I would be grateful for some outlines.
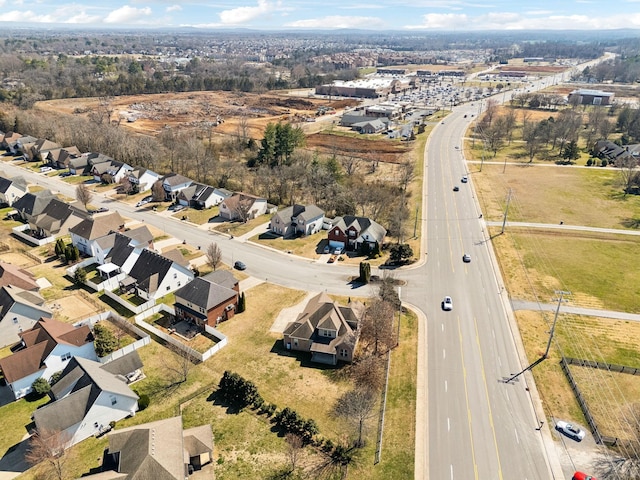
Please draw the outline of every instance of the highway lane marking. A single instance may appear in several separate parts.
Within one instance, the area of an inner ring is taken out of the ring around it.
[[[445,392],[448,392],[448,383],[446,379],[444,382]]]
[[[441,326],[441,331],[444,332],[444,323],[442,323]]]
[[[443,359],[446,359],[446,352],[444,348],[443,351]]]
[[[519,444],[520,443],[518,434],[517,429],[514,429],[515,434],[517,443]]]
[[[478,469],[475,453],[475,448],[473,440],[472,423],[472,417],[469,398],[467,374],[465,366],[463,344],[462,331],[459,317],[458,316],[457,321],[459,337],[460,353],[462,361],[463,381],[466,405],[467,407],[468,430],[470,439],[472,462],[474,469],[474,479],[479,480]]]
[[[480,343],[477,318],[474,315],[473,321],[476,332],[476,341],[480,358],[480,363],[481,373],[483,380],[486,402],[489,414],[489,420],[493,437],[498,465],[498,478],[503,480],[503,476],[499,451],[497,443],[496,431],[488,392],[485,368],[484,367],[484,361],[482,353],[482,349]]]
[[[450,419],[448,416],[447,421],[447,429],[449,433],[450,430]]]
[[[451,463],[450,468],[450,478],[453,480],[454,476],[453,471],[453,466]]]

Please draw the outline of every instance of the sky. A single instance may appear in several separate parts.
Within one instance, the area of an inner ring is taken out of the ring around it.
[[[66,24],[70,29],[79,27],[114,28],[136,26],[148,28],[173,27],[187,27],[215,29],[234,28],[247,28],[265,30],[365,29],[370,30],[431,31],[528,30],[594,30],[628,28],[640,28],[640,0],[407,0],[127,0],[87,0],[75,3],[62,0],[0,0],[0,22],[27,24]]]

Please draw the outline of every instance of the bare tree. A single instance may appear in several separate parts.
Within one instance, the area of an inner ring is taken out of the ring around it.
[[[45,471],[45,478],[53,478],[57,480],[65,480],[67,477],[67,463],[70,459],[70,454],[66,451],[71,445],[71,436],[66,432],[56,432],[42,429],[31,437],[25,459],[32,465],[42,464]]]
[[[593,463],[594,470],[600,480],[640,479],[640,461],[636,458],[627,458],[619,456],[614,456],[609,452],[596,457]]]
[[[338,399],[333,410],[336,415],[343,418],[354,426],[356,430],[357,438],[355,442],[355,447],[360,448],[364,446],[364,436],[368,422],[375,414],[374,407],[376,403],[376,393],[369,389],[363,388],[359,388],[347,392]]]
[[[632,191],[635,187],[640,186],[640,172],[637,168],[639,163],[636,158],[629,154],[622,154],[616,160],[615,165],[619,170],[619,180],[624,192],[625,196]]]
[[[171,378],[171,382],[170,386],[174,386],[179,385],[187,381],[190,372],[194,364],[190,355],[187,351],[173,345],[167,344],[166,346],[174,355],[163,355],[161,360],[166,374]]]
[[[215,271],[221,262],[222,258],[222,252],[219,246],[214,241],[207,247],[206,254],[207,264]]]
[[[372,301],[368,304],[360,329],[360,342],[365,351],[369,350],[375,355],[386,352],[395,345],[395,339],[393,331],[394,309],[391,303],[377,298]]]
[[[285,440],[287,444],[287,454],[290,464],[291,468],[290,473],[294,472],[296,468],[301,455],[304,444],[303,440],[300,436],[293,433],[286,433]]]
[[[525,147],[527,154],[529,158],[529,163],[531,163],[536,155],[540,150],[542,146],[542,141],[540,136],[540,132],[537,124],[533,123],[527,122],[523,128],[523,139],[526,143]]]
[[[484,121],[490,126],[497,112],[498,104],[497,100],[493,99],[489,99],[486,101],[486,105],[484,117]]]
[[[162,181],[158,180],[152,186],[151,191],[152,197],[154,202],[160,202],[164,201],[166,197],[166,193],[163,186]]]
[[[129,179],[126,175],[119,181],[120,185],[121,191],[123,194],[128,195],[134,190],[134,185]]]
[[[106,96],[104,97],[99,97],[99,102],[97,108],[88,114],[90,121],[98,125],[110,124],[112,113],[113,115],[113,108],[111,105],[112,97]]]
[[[82,183],[77,185],[75,193],[76,194],[76,198],[79,202],[83,204],[84,208],[86,209],[88,203],[90,203],[93,198],[93,194],[86,184]]]
[[[384,384],[384,361],[383,357],[372,355],[360,355],[356,363],[351,364],[347,368],[349,378],[354,382],[357,387],[367,388],[376,391],[380,391]]]
[[[512,108],[508,108],[505,114],[502,118],[504,118],[504,133],[507,139],[509,144],[511,144],[513,132],[516,124],[516,111]]]

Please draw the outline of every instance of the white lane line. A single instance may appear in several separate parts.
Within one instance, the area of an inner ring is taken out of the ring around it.
[[[450,478],[453,480],[454,477],[453,472],[453,466],[451,463],[450,468]]]
[[[501,358],[498,356],[497,358],[500,368],[502,365]]]
[[[496,330],[492,329],[492,334],[494,341],[496,338],[495,331]]]
[[[517,429],[514,429],[516,438],[518,444],[520,443],[518,434]]]
[[[449,433],[450,431],[450,419],[448,416],[447,421],[447,429]]]
[[[444,332],[444,323],[442,323],[441,326],[441,331]]]
[[[444,382],[445,392],[448,392],[448,383],[446,379]]]
[[[443,351],[443,359],[446,359],[446,352],[444,348]]]

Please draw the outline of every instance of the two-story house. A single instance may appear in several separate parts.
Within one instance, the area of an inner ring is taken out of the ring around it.
[[[0,148],[5,150],[10,153],[15,154],[14,150],[17,140],[23,136],[19,133],[15,132],[6,132],[0,138]]]
[[[0,176],[0,203],[10,206],[28,192],[28,188],[27,183],[24,177],[19,176],[11,178]]]
[[[56,198],[50,190],[46,189],[34,193],[28,192],[14,202],[13,207],[21,219],[28,222],[34,221],[37,216],[41,214],[49,203],[51,201]]]
[[[267,212],[267,199],[244,193],[236,193],[219,204],[219,216],[227,220],[238,221],[245,222],[264,214]]]
[[[69,229],[72,244],[78,248],[78,250],[88,256],[95,256],[98,250],[97,241],[112,232],[122,232],[124,229],[124,221],[117,211],[100,214],[96,214],[82,221]]]
[[[134,169],[126,163],[114,161],[108,161],[97,163],[92,166],[91,173],[93,176],[95,181],[107,183],[119,183],[122,178]]]
[[[0,261],[0,286],[13,286],[24,290],[37,292],[40,288],[34,275],[29,271],[12,264]]]
[[[43,238],[60,235],[66,235],[70,229],[91,216],[77,201],[72,204],[53,198],[45,207],[41,213],[29,221],[30,228],[35,235]]]
[[[134,415],[138,409],[138,396],[127,384],[126,376],[129,362],[123,362],[124,357],[106,364],[74,356],[65,367],[59,379],[51,388],[50,395],[53,401],[41,407],[32,414],[37,431],[44,437],[52,434],[64,435],[66,449],[92,436],[98,435],[110,429],[110,422],[115,422]]]
[[[295,205],[287,207],[275,213],[271,218],[270,227],[270,231],[276,234],[281,235],[285,238],[299,235],[304,236],[311,235],[320,231],[322,228],[324,217],[324,211],[315,205],[312,204],[308,205]]]
[[[143,168],[135,168],[128,172],[128,177],[127,177],[133,188],[134,193],[149,191],[154,183],[160,180],[161,176],[155,172],[151,170]]]
[[[215,326],[222,321],[229,319],[234,315],[237,308],[239,288],[238,281],[231,272],[224,270],[218,270],[201,277],[197,277],[175,292],[175,302],[174,306],[176,318],[192,321],[199,326],[207,325]]]
[[[57,148],[48,151],[45,161],[53,168],[60,169],[65,169],[69,167],[69,162],[73,159],[80,157],[82,154],[77,147],[73,146],[69,146],[71,147]]]
[[[307,352],[311,353],[311,362],[335,365],[339,362],[352,362],[358,340],[360,323],[364,315],[365,305],[359,302],[351,302],[345,307],[334,302],[326,293],[321,293],[309,300],[303,312],[299,314],[295,321],[288,324],[283,333],[283,340],[285,347],[289,350]]]
[[[52,141],[45,139],[38,139],[32,147],[31,145],[31,159],[34,161],[45,162],[47,156],[50,151],[57,148],[61,148],[62,146]]]
[[[36,291],[29,290],[13,285],[5,285],[0,288],[0,348],[17,343],[21,341],[21,333],[32,328],[39,319],[43,317],[49,317],[52,313],[50,309],[46,307],[44,298]]]
[[[162,185],[165,192],[165,198],[167,201],[171,201],[175,202],[180,191],[190,186],[193,182],[192,180],[179,174],[172,173],[165,176],[161,179]]]
[[[374,249],[376,245],[382,246],[386,233],[386,229],[370,218],[346,215],[343,217],[336,217],[331,228],[328,233],[329,246],[333,248],[341,248],[347,250],[358,251],[365,242],[370,249]]]
[[[42,318],[30,329],[20,333],[21,343],[18,349],[10,356],[0,359],[0,368],[16,399],[20,398],[31,392],[33,382],[40,377],[48,381],[53,374],[64,369],[72,357],[81,357],[96,361],[97,357],[94,349],[92,332],[87,325],[78,327],[49,318]]]

